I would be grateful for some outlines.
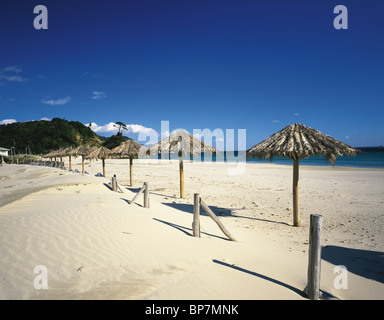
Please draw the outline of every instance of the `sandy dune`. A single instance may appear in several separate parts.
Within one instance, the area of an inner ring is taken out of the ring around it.
[[[236,164],[215,164],[185,163],[185,199],[178,199],[178,162],[134,161],[134,188],[128,188],[129,171],[128,160],[107,160],[107,178],[94,176],[101,171],[101,162],[86,163],[88,174],[81,175],[54,168],[24,165],[6,165],[0,168],[0,299],[305,299],[303,292],[307,279],[309,214],[323,214],[321,289],[341,299],[384,299],[384,213],[384,171],[341,168],[301,167],[300,178],[300,203],[302,228],[292,227],[291,195],[292,167],[269,164],[248,164],[243,175],[228,175],[228,169]],[[191,237],[193,195],[196,191],[202,197],[239,241],[235,242],[228,241],[214,222],[205,214],[201,215],[202,239]],[[133,205],[128,204],[145,180],[150,183],[150,210],[143,207],[142,197]],[[335,277],[334,266],[344,264],[348,270],[348,289],[336,289],[333,284]],[[48,272],[48,289],[35,290],[34,281],[38,275],[33,272],[36,265],[45,266]],[[117,175],[118,183],[123,186],[124,193],[111,192],[108,185],[113,174]],[[75,159],[74,168],[80,169],[80,159]]]

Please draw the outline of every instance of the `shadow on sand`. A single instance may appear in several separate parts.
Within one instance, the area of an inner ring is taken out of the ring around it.
[[[342,265],[346,267],[348,271],[360,276],[383,283],[384,283],[384,252],[377,251],[373,251],[349,248],[337,246],[326,246],[322,248],[322,259],[336,265]]]
[[[213,211],[215,215],[221,218],[222,217],[234,217],[243,219],[247,219],[265,222],[278,224],[282,224],[287,226],[291,226],[291,225],[285,222],[276,221],[272,220],[256,218],[257,217],[251,217],[233,214],[232,211],[235,210],[242,210],[240,209],[230,209],[222,207],[213,206],[209,206],[209,208]],[[175,203],[164,203],[163,201],[163,204],[182,211],[188,213],[193,214],[193,205],[191,204]],[[200,209],[200,215],[207,216],[208,216],[203,209]]]
[[[163,202],[162,204],[166,205],[173,208],[180,210],[187,213],[193,214],[193,204],[175,203],[165,203]],[[231,216],[231,210],[226,208],[214,206],[209,206],[209,207],[217,216],[222,217]],[[207,216],[208,216],[203,209],[200,209],[200,215]]]
[[[156,221],[163,223],[176,229],[180,231],[189,236],[193,236],[192,228],[189,228],[179,225],[169,222],[155,218],[152,218]],[[205,232],[201,231],[201,234],[204,234],[210,237],[213,237],[218,238],[224,240],[228,240],[229,242],[229,239],[219,236]]]
[[[107,183],[103,183],[104,186],[108,188],[108,189],[112,191],[112,187]]]
[[[231,268],[235,270],[243,272],[260,278],[271,282],[286,288],[305,298],[307,297],[304,291],[296,288],[290,285],[280,281],[272,278],[250,270],[230,264],[214,259],[213,258],[212,262],[219,264],[223,266]]]

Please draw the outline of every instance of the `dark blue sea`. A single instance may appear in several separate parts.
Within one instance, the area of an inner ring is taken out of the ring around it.
[[[380,168],[384,169],[384,152],[363,152],[355,156],[347,156],[337,157],[334,166],[339,167],[350,167],[373,168]],[[211,156],[205,155],[204,154],[200,157],[195,158],[194,161],[219,162],[241,162],[245,161],[245,152],[221,152],[219,156],[215,154]],[[314,166],[332,166],[329,161],[325,161],[325,156],[311,156],[307,158],[300,160],[300,164]],[[292,165],[292,160],[284,157],[273,157],[272,163],[285,165]],[[260,160],[257,158],[254,159],[251,157],[246,160],[249,163],[271,163],[269,159]],[[169,159],[178,159],[177,154],[171,154]]]

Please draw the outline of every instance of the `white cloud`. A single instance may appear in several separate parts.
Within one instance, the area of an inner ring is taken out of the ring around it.
[[[53,119],[51,118],[43,117],[39,120],[50,121]]]
[[[110,122],[104,125],[100,126],[93,122],[91,122],[91,130],[95,132],[96,133],[109,133],[116,134],[118,131],[118,124],[117,126],[115,122]],[[145,127],[141,125],[137,124],[127,124],[126,126],[127,128],[126,132],[124,129],[123,133],[132,133],[136,134],[140,133],[149,135],[153,133],[157,133],[154,129]],[[84,124],[89,127],[89,122],[88,124]]]
[[[22,72],[22,68],[16,65],[11,65],[13,66],[8,66],[3,69],[3,72],[0,72],[0,81],[3,80],[5,80],[11,82],[23,82],[29,80],[25,78],[24,78],[20,75],[16,75],[13,73],[20,73]]]
[[[114,126],[117,125],[113,122],[100,126],[93,122],[91,122],[91,130],[95,132],[96,133],[117,133],[119,128]],[[85,124],[83,125],[89,126],[89,124]]]
[[[344,138],[348,139],[351,137],[347,136]]]
[[[126,126],[128,130],[126,131],[134,133],[140,133],[147,134],[149,135],[153,133],[157,133],[154,129],[145,127],[141,125],[137,124],[130,124]]]
[[[13,72],[18,73],[22,72],[22,68],[16,65],[12,65],[14,66],[8,66],[2,70],[5,72]]]
[[[94,91],[93,90],[91,99],[93,99],[97,100],[102,99],[107,97],[104,92],[105,91]]]
[[[281,121],[279,120],[272,120],[273,123],[277,123]]]
[[[6,80],[10,82],[23,82],[29,80],[27,79],[22,77],[22,76],[17,75],[13,75],[9,76],[11,75],[0,74],[0,80]]]
[[[42,103],[50,105],[64,105],[71,101],[71,99],[68,95],[67,97],[54,100],[53,99],[49,100],[42,99]]]
[[[293,113],[294,116],[299,116],[299,113],[295,113],[297,112]]]
[[[17,122],[15,119],[5,119],[0,121],[0,125],[9,124]]]

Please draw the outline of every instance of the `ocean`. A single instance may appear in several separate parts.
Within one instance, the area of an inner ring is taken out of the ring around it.
[[[363,152],[355,156],[345,156],[337,157],[334,166],[337,167],[350,167],[373,168],[379,168],[384,169],[384,152]],[[245,152],[221,152],[220,155],[213,155],[212,157],[203,154],[202,156],[194,159],[194,161],[205,161],[220,162],[234,162],[245,161]],[[325,156],[311,156],[307,158],[300,160],[300,164],[314,166],[332,166],[329,161],[325,161]],[[273,157],[272,163],[285,165],[292,165],[292,160],[284,157]],[[257,158],[254,159],[251,157],[246,160],[249,163],[271,163],[269,159],[264,159],[260,160]],[[178,159],[177,154],[171,154],[169,159]]]

